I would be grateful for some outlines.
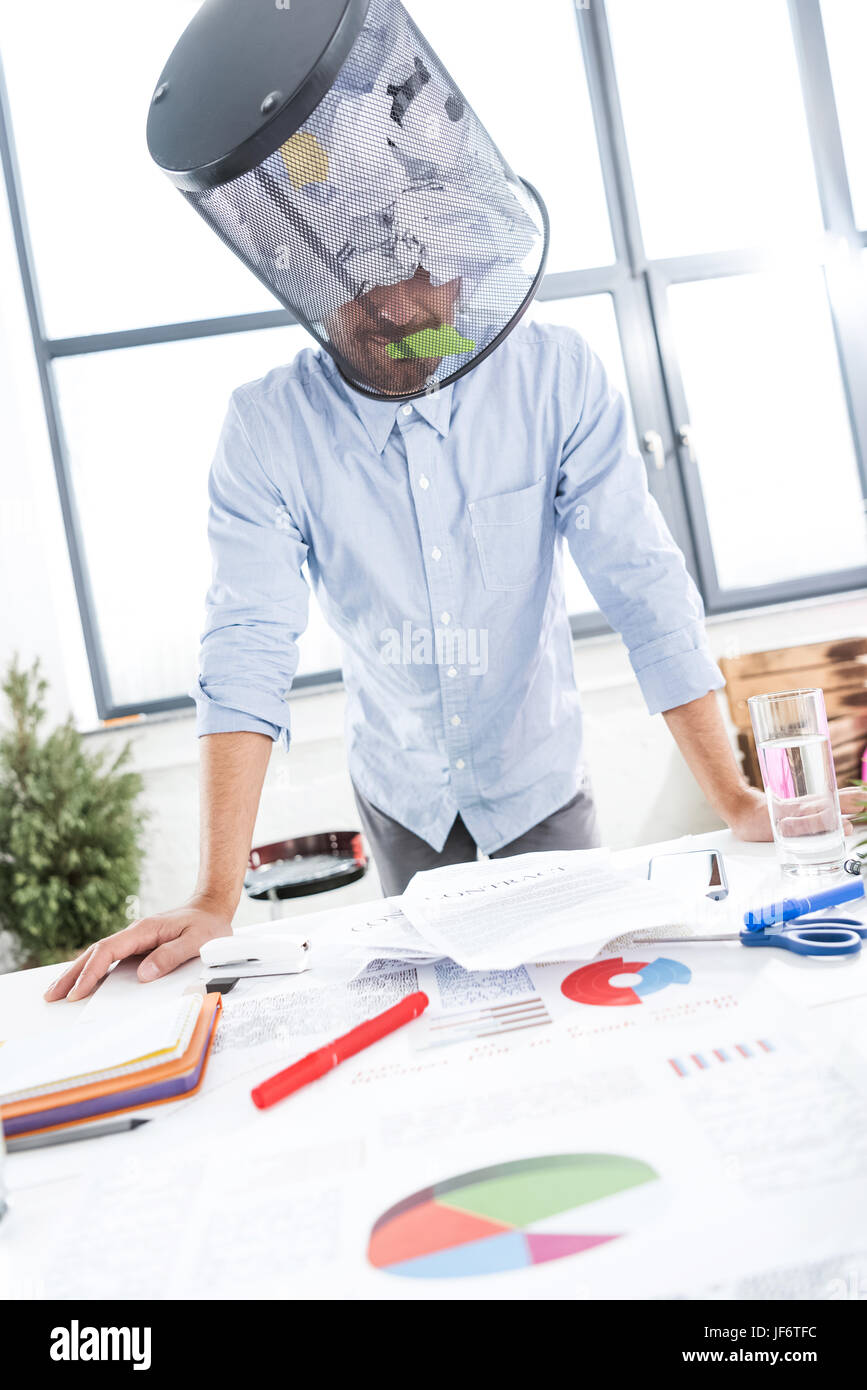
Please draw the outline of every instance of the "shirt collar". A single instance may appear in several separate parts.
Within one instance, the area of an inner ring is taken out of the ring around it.
[[[379,401],[370,398],[351,387],[334,367],[332,377],[352,408],[362,421],[377,452],[382,454],[404,404],[408,404],[443,437],[447,437],[451,423],[452,384],[408,402]]]

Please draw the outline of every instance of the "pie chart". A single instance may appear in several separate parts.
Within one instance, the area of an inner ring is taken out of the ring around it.
[[[456,1278],[508,1272],[575,1256],[617,1239],[648,1204],[647,1185],[659,1185],[659,1175],[648,1163],[632,1157],[602,1153],[580,1153],[527,1158],[468,1172],[416,1192],[385,1211],[372,1228],[367,1255],[371,1265],[392,1275],[415,1278]],[[637,1206],[630,1198],[634,1189],[642,1189]]]
[[[574,1002],[600,1006],[630,1006],[642,1003],[643,997],[674,984],[689,984],[692,972],[681,962],[663,957],[650,961],[624,961],[620,956],[592,962],[579,968],[566,977],[560,987],[563,995]],[[639,975],[639,981],[631,985],[615,985],[612,980],[621,975]]]

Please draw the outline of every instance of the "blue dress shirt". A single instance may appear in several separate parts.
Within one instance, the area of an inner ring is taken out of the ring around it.
[[[405,404],[371,401],[345,384],[328,355],[311,350],[233,393],[211,473],[209,533],[214,563],[196,694],[200,734],[249,730],[289,739],[291,687],[309,606],[304,562],[326,619],[342,640],[349,764],[352,778],[366,799],[440,850],[458,812],[484,853],[504,846],[574,797],[582,778],[582,724],[562,575],[564,540],[605,618],[621,633],[651,714],[689,702],[724,683],[706,645],[701,600],[647,486],[643,462],[628,451],[624,400],[610,387],[600,362],[577,333],[561,327],[525,323],[469,374],[436,393]]]

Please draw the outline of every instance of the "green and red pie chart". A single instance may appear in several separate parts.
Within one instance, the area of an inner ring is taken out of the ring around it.
[[[581,1254],[621,1238],[653,1203],[649,1195],[661,1186],[658,1173],[646,1162],[632,1157],[604,1153],[555,1154],[522,1159],[465,1173],[421,1190],[388,1209],[375,1224],[369,1240],[368,1259],[373,1266],[393,1275],[415,1278],[450,1278],[486,1275],[521,1269]]]

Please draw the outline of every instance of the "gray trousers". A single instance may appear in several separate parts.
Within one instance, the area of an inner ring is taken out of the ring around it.
[[[474,860],[478,857],[478,848],[460,816],[456,817],[442,850],[438,853],[424,840],[371,804],[354,786],[355,799],[363,829],[377,867],[384,895],[389,897],[400,895],[416,872]],[[597,847],[600,843],[594,803],[590,792],[581,791],[569,802],[513,841],[492,853],[491,859],[538,851],[574,850]]]

